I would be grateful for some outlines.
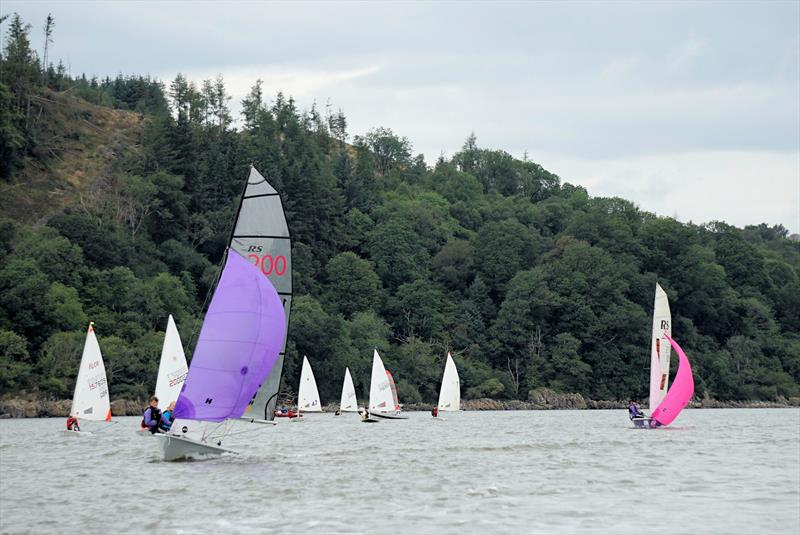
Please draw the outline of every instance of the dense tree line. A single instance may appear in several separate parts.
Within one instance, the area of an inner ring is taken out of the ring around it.
[[[93,104],[134,111],[145,117],[140,146],[117,160],[113,172],[100,178],[78,204],[60,211],[38,226],[0,220],[0,390],[7,394],[26,392],[58,397],[70,397],[88,321],[94,321],[106,362],[113,396],[142,397],[152,391],[167,315],[173,313],[189,354],[226,244],[241,188],[252,162],[282,194],[292,234],[295,290],[283,388],[289,396],[297,383],[302,354],[310,357],[324,402],[338,399],[345,365],[351,369],[359,396],[367,396],[372,347],[378,347],[397,380],[401,402],[434,401],[447,351],[452,351],[461,375],[463,397],[527,398],[529,389],[542,386],[607,399],[646,395],[653,293],[656,280],[668,291],[673,315],[673,332],[692,359],[698,394],[721,399],[769,399],[800,395],[800,252],[783,227],[752,226],[741,229],[719,222],[696,226],[649,214],[624,199],[594,197],[530,161],[517,159],[502,151],[480,148],[472,134],[458,153],[429,165],[408,140],[383,127],[351,139],[342,111],[297,108],[292,98],[279,93],[268,103],[260,80],[243,101],[239,129],[234,129],[223,78],[195,83],[179,74],[167,85],[148,77],[87,78],[68,74],[61,64],[43,66],[30,44],[30,29],[15,14],[9,21],[0,64],[0,150],[3,180],[15,182],[17,170],[48,157],[35,151],[42,116],[36,113],[36,100],[64,90]]]

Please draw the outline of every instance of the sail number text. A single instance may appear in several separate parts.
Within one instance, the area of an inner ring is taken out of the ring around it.
[[[274,257],[271,255],[260,255],[253,253],[251,253],[246,256],[254,265],[260,268],[263,274],[268,275],[274,274],[278,276],[283,276],[287,270],[287,261],[286,257],[282,255]]]

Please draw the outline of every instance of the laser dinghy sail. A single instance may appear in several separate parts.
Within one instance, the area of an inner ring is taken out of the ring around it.
[[[401,413],[401,408],[398,401],[395,383],[391,375],[385,368],[381,358],[375,348],[373,355],[373,363],[370,388],[369,411],[370,415],[376,417],[386,419],[406,419],[409,417]]]
[[[456,411],[460,411],[460,382],[456,366],[450,353],[448,351],[437,408],[436,418],[441,418],[438,414],[439,412]]]
[[[352,378],[348,368],[346,368],[343,385],[339,411],[340,413],[349,412],[356,412],[358,411],[356,394]]]
[[[90,321],[78,373],[75,384],[74,394],[69,417],[80,420],[97,421],[111,421],[111,415],[109,389],[103,359],[92,322]],[[80,431],[73,428],[63,431],[69,434],[91,434],[87,431]]]
[[[322,412],[319,394],[313,371],[306,356],[303,359],[300,382],[298,389],[298,413],[302,416],[302,412]]]

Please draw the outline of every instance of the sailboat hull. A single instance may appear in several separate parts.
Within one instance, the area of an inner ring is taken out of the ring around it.
[[[387,419],[408,419],[408,416],[400,413],[388,413],[370,412],[370,416],[378,418]]]
[[[647,417],[643,417],[641,418],[633,418],[632,421],[634,423],[634,427],[638,429],[654,429],[661,426],[660,424],[651,418]]]
[[[185,437],[167,434],[159,434],[155,437],[159,440],[162,454],[162,460],[169,461],[200,459],[214,456],[218,456],[224,453],[236,453],[236,452],[217,446],[201,442]]]

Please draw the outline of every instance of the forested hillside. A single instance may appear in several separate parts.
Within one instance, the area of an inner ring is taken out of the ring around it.
[[[639,210],[633,201],[594,197],[532,161],[516,159],[502,151],[481,148],[471,134],[457,154],[431,163],[414,154],[412,142],[383,127],[352,137],[342,111],[297,108],[293,99],[255,81],[235,127],[223,78],[194,82],[179,74],[168,83],[135,74],[102,79],[69,76],[61,64],[45,66],[29,43],[30,28],[14,15],[2,25],[7,28],[0,69],[0,392],[70,398],[88,322],[94,321],[108,371],[112,397],[142,398],[153,391],[167,316],[172,313],[190,352],[227,240],[241,189],[252,164],[281,192],[293,239],[295,293],[283,386],[288,396],[296,386],[303,354],[312,361],[323,401],[338,400],[345,366],[350,367],[359,397],[367,396],[373,346],[377,347],[397,380],[401,403],[435,400],[447,351],[451,350],[460,371],[463,397],[526,399],[530,389],[543,386],[599,400],[647,396],[650,324],[656,280],[670,295],[674,335],[692,359],[698,395],[721,399],[770,399],[800,395],[800,250],[783,227],[751,226],[741,229],[719,222],[687,224]]]

